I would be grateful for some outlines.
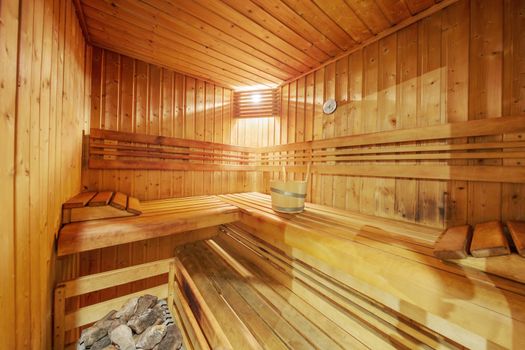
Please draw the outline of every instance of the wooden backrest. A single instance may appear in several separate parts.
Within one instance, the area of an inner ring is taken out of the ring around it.
[[[256,169],[251,164],[252,155],[256,152],[254,148],[202,141],[132,133],[120,132],[98,129],[91,129],[89,149],[89,167],[97,169],[137,169],[170,170],[227,171],[252,171]]]
[[[488,160],[492,162],[511,159],[525,159],[525,141],[483,141],[482,137],[525,131],[525,116],[513,116],[509,117],[493,118],[418,128],[396,130],[310,141],[262,148],[258,150],[258,171],[279,172],[283,164],[287,166],[288,172],[306,173],[306,164],[312,162],[312,172],[317,174],[392,177],[426,179],[525,183],[525,167],[505,164],[478,165]],[[457,160],[463,160],[459,166]]]

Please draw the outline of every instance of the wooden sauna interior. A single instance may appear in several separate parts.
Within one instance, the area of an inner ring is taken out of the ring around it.
[[[0,349],[73,349],[81,330],[130,298],[147,292],[166,298],[190,349],[525,349],[525,0],[0,0]],[[303,180],[310,165],[305,211],[300,214],[275,213],[271,204],[272,180],[282,179],[285,166],[287,180]],[[338,104],[334,113],[323,113],[323,105],[332,98]]]

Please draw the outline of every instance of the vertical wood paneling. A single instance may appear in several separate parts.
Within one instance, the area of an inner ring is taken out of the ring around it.
[[[397,42],[398,58],[397,71],[396,120],[397,129],[410,128],[416,127],[417,92],[418,70],[417,58],[418,42],[418,26],[415,24],[404,29],[397,33]],[[395,217],[401,219],[409,221],[416,221],[417,209],[418,201],[414,199],[417,197],[418,189],[418,181],[411,179],[396,179],[395,208]]]
[[[362,82],[363,52],[364,51],[360,50],[349,56],[349,61],[348,66],[349,70],[348,93],[348,104],[347,108],[348,116],[348,134],[356,134],[360,132],[362,121],[362,95],[363,91]],[[345,209],[352,210],[359,210],[360,204],[360,196],[361,192],[362,178],[349,176],[346,178]]]
[[[441,20],[442,12],[437,13],[424,19],[419,23],[418,30],[418,65],[419,69],[418,76],[418,96],[416,113],[417,125],[419,127],[438,125],[447,121],[442,118],[441,109],[441,100],[443,96],[441,88],[442,81],[441,79],[442,71],[441,52],[442,48],[441,41]],[[418,207],[416,220],[421,223],[433,226],[438,226],[443,225],[443,204],[444,182],[432,180],[420,180],[418,187]]]
[[[71,2],[54,0],[34,1],[9,0],[0,2],[0,138],[3,144],[0,159],[0,187],[2,194],[0,225],[3,237],[0,253],[0,304],[3,314],[0,324],[0,349],[51,349],[51,297],[55,279],[54,241],[59,227],[61,203],[80,191],[82,130],[86,125],[85,112],[90,85],[85,85],[85,77],[90,75],[91,69],[86,69],[86,62],[91,59],[91,49],[86,46]]]
[[[525,1],[515,0],[507,0],[504,5],[504,37],[503,98],[503,115],[521,115],[525,114],[525,34]],[[525,220],[525,186],[522,184],[502,184],[502,211],[501,215],[503,220]],[[520,140],[525,138],[525,133],[516,133],[503,136],[505,141]],[[518,159],[514,160],[505,160],[504,165],[521,165],[525,164],[525,159]]]
[[[446,114],[448,123],[459,122],[468,120],[468,113],[469,97],[468,99],[469,75],[468,67],[469,57],[470,5],[468,1],[462,1],[446,9],[443,14],[443,20],[442,54],[444,67],[446,67]],[[449,225],[455,225],[467,222],[468,189],[468,185],[466,181],[449,181],[447,192],[448,197],[446,203],[446,217]],[[456,160],[449,163],[454,164],[463,164],[466,162]],[[459,139],[455,142],[465,142],[465,139]]]
[[[525,113],[523,88],[525,40],[522,34],[524,29],[523,0],[494,1],[461,0],[452,5],[352,54],[314,72],[314,98],[310,100],[307,89],[304,111],[313,110],[312,139],[322,139],[346,134],[355,135],[385,130],[410,128]],[[496,219],[523,219],[525,203],[524,186],[511,184],[383,178],[323,176],[315,175],[312,179],[309,199],[316,203],[331,205],[370,214],[410,221],[438,227]],[[286,97],[282,98],[281,135],[290,138],[290,113]],[[322,113],[322,103],[334,95],[338,103],[338,110],[330,117]],[[283,94],[290,92],[290,102],[301,79],[281,87]],[[519,140],[524,138],[521,134],[504,135],[504,140]],[[305,139],[309,139],[306,130],[308,113],[304,113]],[[477,138],[468,142],[483,142],[495,138]],[[301,124],[302,114],[298,114],[293,127]],[[447,163],[459,165],[466,161],[454,160]],[[522,164],[524,160],[504,160]],[[294,140],[281,139],[281,143],[289,143]],[[499,160],[485,163],[498,165]],[[346,68],[348,82],[343,78]],[[268,182],[275,174],[269,174]]]
[[[503,2],[471,0],[471,16],[469,78],[469,120],[502,116],[502,101],[503,45]],[[486,220],[496,220],[501,218],[501,183],[487,183],[473,182],[468,184],[468,222],[476,223]],[[479,138],[475,141],[497,141],[500,137]]]
[[[17,274],[15,262],[18,258],[14,248],[18,238],[15,232],[15,145],[17,134],[15,126],[17,81],[16,72],[13,68],[17,66],[17,49],[19,37],[19,5],[17,0],[10,0],[0,2],[0,55],[0,108],[0,138],[3,144],[3,150],[0,156],[0,190],[3,196],[0,206],[0,229],[3,233],[3,241],[0,247],[0,280],[3,286],[14,286],[0,289],[0,307],[3,311],[3,316],[0,322],[0,348],[16,349],[16,339],[13,335],[12,327],[18,326],[15,308],[17,303],[25,301],[16,296],[15,282],[27,290],[28,285],[19,277],[28,277]],[[20,318],[27,315],[27,305],[20,304],[22,308]]]
[[[378,67],[378,43],[376,42],[368,46],[363,49],[363,110],[361,128],[358,133],[370,133],[376,131],[377,119],[377,107]],[[363,178],[361,183],[360,200],[360,211],[372,215],[376,214],[376,188],[377,178]]]

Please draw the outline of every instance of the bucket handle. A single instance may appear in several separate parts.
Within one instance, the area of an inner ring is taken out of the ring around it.
[[[305,178],[305,182],[308,182],[312,162],[309,162],[307,166],[307,168]],[[283,182],[284,180],[286,183],[286,172],[285,165],[282,165]]]
[[[312,162],[309,162],[307,166],[307,168],[305,178],[305,182],[307,183],[309,178],[311,165]]]

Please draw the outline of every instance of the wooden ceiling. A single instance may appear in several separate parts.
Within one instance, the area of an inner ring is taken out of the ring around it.
[[[393,26],[433,6],[439,0],[205,0],[76,0],[81,22],[89,40],[92,44],[226,86],[236,90],[275,87],[283,82],[311,70],[386,31]]]

